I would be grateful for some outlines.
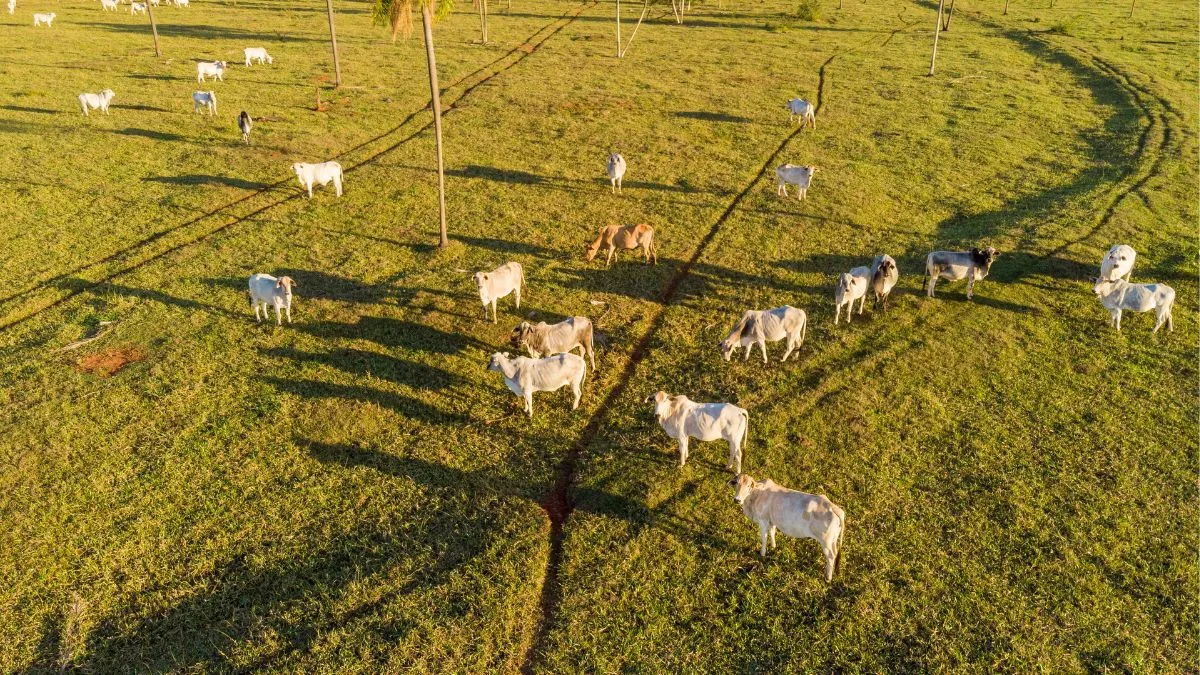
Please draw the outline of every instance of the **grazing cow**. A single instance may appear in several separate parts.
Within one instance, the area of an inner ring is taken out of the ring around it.
[[[599,229],[597,238],[587,247],[586,260],[593,260],[602,246],[607,247],[608,253],[606,267],[610,265],[617,250],[632,250],[642,247],[645,262],[650,263],[652,258],[655,265],[657,261],[657,247],[654,242],[654,229],[646,223],[626,226],[609,225]]]
[[[683,395],[671,396],[662,390],[653,395],[654,413],[660,425],[668,436],[679,441],[680,467],[685,466],[688,455],[689,438],[695,438],[700,441],[727,440],[731,452],[728,467],[736,473],[741,473],[742,451],[748,430],[748,411],[735,405],[726,403],[696,403]]]
[[[281,310],[285,310],[289,325],[292,321],[290,311],[293,297],[292,288],[297,285],[291,277],[285,276],[277,278],[266,274],[253,274],[249,280],[249,288],[251,305],[255,312],[256,320],[261,322],[260,307],[263,315],[269,317],[269,307],[274,306],[277,317],[277,325],[282,325]]]
[[[792,537],[814,539],[820,543],[826,562],[826,581],[831,583],[834,570],[841,563],[839,554],[845,527],[844,510],[822,495],[814,495],[782,487],[768,479],[757,481],[747,474],[740,474],[728,483],[735,489],[734,501],[741,506],[744,514],[760,528],[760,556],[765,557],[769,538],[772,550],[776,547],[776,529]]]
[[[896,262],[891,256],[884,254],[876,257],[871,266],[871,286],[874,291],[874,301],[873,305],[881,303],[886,310],[887,301],[892,290],[898,281],[899,274]]]
[[[223,75],[228,64],[224,61],[216,61],[214,62],[201,62],[197,63],[197,82],[204,82],[207,77],[216,77],[218,80],[223,81]]]
[[[1175,300],[1175,290],[1164,284],[1132,284],[1120,278],[1113,280],[1094,278],[1094,291],[1099,300],[1110,311],[1110,324],[1120,331],[1122,310],[1138,312],[1156,311],[1156,322],[1152,331],[1156,333],[1165,322],[1169,331],[1173,332],[1172,306]]]
[[[1131,275],[1133,266],[1136,259],[1136,251],[1128,245],[1116,245],[1111,248],[1102,261],[1100,279],[1109,280],[1114,280],[1124,277],[1126,282],[1131,282]]]
[[[40,25],[44,25],[50,28],[56,16],[56,14],[52,12],[50,13],[37,13],[33,14],[33,26],[36,27]]]
[[[614,152],[609,154],[607,161],[607,171],[614,194],[620,191],[623,177],[626,171],[626,161],[622,155]]]
[[[15,12],[16,0],[8,0],[7,5],[8,13],[12,16]]]
[[[252,61],[256,61],[260,64],[266,63],[273,64],[273,58],[267,53],[266,48],[256,47],[254,48],[244,48],[245,64],[248,67],[252,65]]]
[[[333,160],[322,163],[294,163],[291,168],[296,174],[300,183],[307,191],[309,198],[312,198],[314,184],[327,185],[332,181],[334,183],[336,196],[340,197],[343,193],[343,173],[341,165]]]
[[[202,108],[207,109],[210,115],[215,115],[217,103],[214,91],[197,91],[193,93],[194,112],[200,112]]]
[[[806,199],[807,190],[817,169],[815,166],[800,166],[789,164],[783,164],[776,168],[777,182],[777,195],[787,196],[787,184],[796,185],[798,201]]]
[[[524,347],[533,359],[556,354],[571,352],[574,348],[579,348],[582,355],[590,358],[592,371],[595,371],[593,339],[593,324],[587,317],[574,316],[556,324],[551,325],[544,322],[533,324],[523,322],[513,330],[511,337],[512,344],[518,348]]]
[[[91,93],[86,93],[80,94],[78,98],[84,115],[89,117],[89,109],[99,109],[107,115],[109,106],[111,101],[115,95],[111,89],[106,89],[97,94]]]
[[[247,112],[243,111],[239,114],[238,122],[238,126],[242,134],[244,143],[249,144],[252,125],[252,119]]]
[[[132,2],[130,8],[131,15],[140,13],[144,15],[147,11],[146,3],[142,2]]]
[[[988,274],[993,263],[1000,253],[991,247],[983,250],[973,247],[967,252],[934,251],[927,255],[925,276],[928,280],[927,297],[935,297],[935,286],[938,278],[956,281],[964,278],[968,279],[967,292],[967,299],[973,298],[973,285],[975,281],[984,279]]]
[[[854,267],[847,273],[839,275],[835,291],[835,325],[839,322],[842,306],[846,307],[847,321],[850,323],[854,300],[861,300],[858,313],[862,314],[872,271],[866,266]]]
[[[485,321],[489,304],[492,310],[493,323],[497,322],[497,311],[496,306],[497,300],[506,296],[511,293],[515,294],[516,308],[519,309],[522,289],[525,285],[525,279],[522,266],[516,262],[507,262],[489,273],[481,272],[475,273],[473,277],[478,289],[479,295],[483,305]]]
[[[786,305],[772,309],[760,311],[748,310],[727,336],[720,344],[724,359],[728,362],[739,347],[745,347],[744,362],[749,359],[753,346],[756,342],[760,347],[765,364],[768,360],[765,343],[787,339],[787,346],[781,361],[786,361],[791,353],[802,345],[806,332],[807,317],[805,311]]]
[[[188,7],[189,5],[189,0],[175,0],[175,5],[178,7]]]
[[[489,371],[501,372],[506,385],[514,394],[524,399],[525,409],[532,420],[533,414],[533,393],[541,391],[555,391],[569,384],[574,395],[572,410],[577,409],[581,398],[581,389],[586,371],[586,363],[582,358],[568,352],[545,358],[536,359],[519,356],[514,358],[507,354],[498,352],[493,354],[487,367]]]
[[[806,124],[815,129],[815,117],[816,109],[814,105],[800,98],[796,98],[788,101],[787,108],[789,111],[789,121],[799,120],[802,127]]]
[[[118,0],[101,0],[102,7],[102,11],[117,11],[119,7],[117,6],[119,5]]]

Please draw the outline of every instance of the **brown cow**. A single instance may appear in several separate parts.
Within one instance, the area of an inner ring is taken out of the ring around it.
[[[587,261],[593,260],[602,246],[607,246],[608,252],[606,267],[610,265],[615,254],[618,249],[626,250],[643,249],[644,261],[657,263],[657,247],[654,242],[654,229],[646,223],[635,225],[625,226],[609,225],[600,229],[597,237],[587,249]]]

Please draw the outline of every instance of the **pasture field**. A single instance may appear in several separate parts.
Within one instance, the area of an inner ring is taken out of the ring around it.
[[[680,27],[665,4],[654,4],[625,59],[614,58],[612,4],[551,0],[493,3],[489,45],[477,45],[477,17],[465,2],[435,27],[443,102],[451,247],[436,251],[436,185],[423,46],[371,26],[369,3],[336,1],[345,85],[333,91],[323,2],[203,0],[157,10],[164,57],[155,60],[145,20],[79,0],[24,0],[0,20],[0,455],[0,670],[406,672],[1194,671],[1198,652],[1197,479],[1197,19],[1194,6],[1163,0],[1126,3],[1016,0],[1009,6],[965,0],[940,42],[937,75],[926,77],[936,6],[925,2],[825,0],[811,22],[790,2],[696,3]],[[723,444],[696,443],[684,468],[643,400],[658,389],[750,409],[745,472],[833,499],[848,515],[841,568],[828,586],[816,544],[787,538],[760,560],[756,529],[732,502]],[[588,314],[606,338],[577,412],[565,392],[536,395],[532,422],[486,363],[522,318],[557,319]],[[1176,288],[1175,332],[1151,335],[1152,316],[1127,314],[1118,335],[1090,289],[1102,254],[1116,242],[1138,250],[1134,282],[1164,281]],[[715,346],[746,308],[803,307],[811,323],[798,359],[724,363]],[[832,325],[834,276],[880,253],[896,257],[902,274],[890,307]],[[960,282],[927,300],[919,289],[924,253],[984,244],[1003,253],[970,302]],[[660,264],[583,262],[583,248],[602,224],[644,222],[657,228]],[[530,287],[519,312],[504,298],[498,325],[485,321],[469,274],[511,260],[523,263]],[[253,323],[244,286],[251,272],[288,274],[298,281],[292,326]],[[301,198],[289,164],[337,158],[347,170],[345,195]],[[786,161],[820,167],[806,202],[776,198],[773,167]],[[820,103],[815,131],[789,127],[783,102],[798,94]],[[629,159],[623,195],[610,195],[602,166],[610,148]],[[115,90],[112,114],[80,115],[77,94]],[[225,81],[196,86],[195,60],[229,60]],[[218,116],[192,114],[190,94],[200,88],[218,92]],[[240,109],[263,118],[247,148],[234,127]],[[267,46],[275,64],[244,68],[246,46]],[[32,29],[32,11],[56,11],[53,29]],[[629,3],[625,36],[641,9]]]

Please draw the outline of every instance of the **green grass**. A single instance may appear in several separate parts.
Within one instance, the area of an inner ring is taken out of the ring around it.
[[[963,5],[940,42],[937,76],[926,77],[934,7],[854,2],[796,26],[791,2],[696,7],[681,26],[657,6],[624,60],[613,59],[611,6],[522,0],[495,12],[484,48],[469,4],[436,26],[445,115],[451,248],[437,253],[433,143],[420,110],[428,97],[421,40],[389,42],[363,2],[337,2],[346,90],[331,91],[323,8],[292,2],[206,2],[158,11],[165,59],[154,60],[144,22],[76,0],[31,0],[0,20],[7,47],[0,55],[0,233],[7,245],[0,266],[0,495],[0,669],[390,671],[517,671],[532,646],[534,671],[1176,671],[1192,669],[1197,651],[1196,231],[1196,16],[1173,3],[1105,4]],[[756,531],[732,502],[720,446],[697,443],[684,469],[642,399],[656,389],[737,403],[752,411],[745,471],[834,499],[848,513],[843,566],[827,587],[815,543],[781,538],[779,550],[759,560]],[[575,413],[566,393],[538,395],[532,423],[485,363],[520,319],[590,314],[608,339]],[[1178,290],[1175,333],[1150,336],[1151,316],[1128,314],[1116,335],[1085,280],[1117,241],[1139,250],[1135,281],[1165,281]],[[743,309],[789,304],[808,310],[811,326],[797,362],[725,364],[715,346]],[[882,251],[897,257],[903,275],[891,308],[832,326],[833,276]],[[969,303],[960,283],[924,299],[918,278],[924,252],[986,242],[1004,253]],[[599,225],[642,221],[658,230],[661,264],[585,264],[582,250]],[[525,264],[530,288],[519,314],[503,300],[500,324],[485,323],[468,274],[509,260]],[[299,283],[292,327],[253,324],[243,287],[255,271],[291,274]],[[556,578],[545,577],[553,546],[543,500],[564,457],[589,439],[578,458]],[[344,153],[346,196],[293,199],[287,165]],[[195,58],[231,60],[215,120],[190,113]],[[820,166],[806,203],[774,197],[773,162]],[[81,359],[127,347],[147,354],[108,379],[79,371]],[[792,135],[783,104],[793,95],[822,100],[817,129]],[[602,160],[614,148],[630,160],[624,195],[609,195]],[[81,117],[77,93],[114,88],[113,114]],[[244,148],[233,123],[241,108],[267,118]],[[244,69],[240,49],[266,45],[276,64]],[[661,293],[703,242],[704,248],[666,306]],[[27,14],[49,8],[60,15],[51,31],[33,31]],[[96,331],[112,320],[110,333],[75,350],[57,350]],[[543,633],[540,601],[547,582],[556,601]],[[313,111],[316,86],[331,108]],[[1044,30],[1071,20],[1069,35]]]

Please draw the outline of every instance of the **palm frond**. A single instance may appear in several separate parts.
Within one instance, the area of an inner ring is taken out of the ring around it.
[[[372,16],[373,23],[390,28],[393,42],[401,33],[406,38],[411,36],[414,26],[414,11],[428,5],[435,19],[442,19],[449,15],[453,9],[455,0],[375,0]]]

